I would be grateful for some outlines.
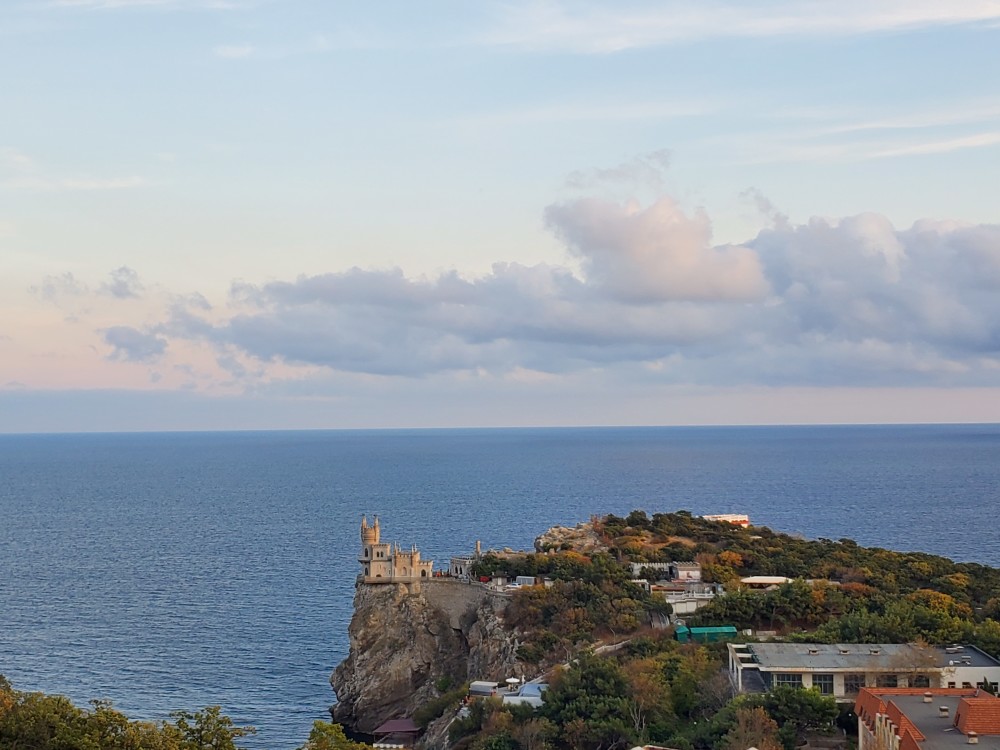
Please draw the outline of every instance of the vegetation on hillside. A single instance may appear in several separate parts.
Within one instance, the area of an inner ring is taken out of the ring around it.
[[[687,623],[771,630],[791,640],[826,642],[887,642],[972,643],[995,655],[1000,654],[1000,570],[973,563],[959,563],[934,555],[862,547],[850,540],[805,540],[758,527],[748,529],[696,517],[686,512],[652,515],[636,510],[625,517],[608,516],[591,522],[608,550],[587,555],[563,547],[540,554],[483,558],[476,574],[543,575],[554,579],[552,587],[526,587],[513,594],[504,619],[524,639],[519,654],[527,662],[542,665],[567,663],[553,670],[542,709],[507,708],[498,701],[480,701],[450,729],[456,747],[474,750],[610,750],[647,742],[688,750],[793,749],[806,732],[832,730],[839,717],[834,700],[813,690],[780,688],[763,695],[733,696],[724,668],[724,644],[678,644],[669,630],[651,630],[650,614],[666,611],[665,606],[630,581],[627,563],[699,561],[705,581],[723,583],[728,591]],[[751,591],[740,586],[740,578],[753,575],[783,576],[795,580],[768,591]],[[619,650],[599,657],[586,649],[588,645],[626,635],[630,640]]]
[[[253,727],[237,725],[215,705],[196,712],[180,711],[171,714],[173,721],[150,722],[130,720],[106,701],[91,701],[89,709],[80,708],[64,697],[15,690],[6,678],[0,675],[0,748],[7,750],[241,750],[240,738],[256,733]],[[339,725],[316,721],[303,750],[364,750],[370,746],[349,741]]]

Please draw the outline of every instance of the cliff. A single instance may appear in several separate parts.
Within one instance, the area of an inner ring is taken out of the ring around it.
[[[369,733],[387,719],[411,715],[416,708],[437,695],[436,683],[446,677],[455,685],[474,679],[499,680],[521,672],[515,658],[517,643],[513,635],[504,630],[501,613],[507,598],[476,585],[449,579],[435,579],[422,583],[422,592],[410,594],[403,584],[358,584],[354,600],[354,613],[349,628],[350,650],[348,658],[337,667],[330,680],[339,702],[332,709],[334,719],[358,732]]]

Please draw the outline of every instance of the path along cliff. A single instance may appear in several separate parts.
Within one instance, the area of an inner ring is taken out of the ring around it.
[[[354,612],[349,628],[350,650],[348,658],[337,667],[330,680],[339,702],[331,709],[335,720],[357,732],[370,733],[387,719],[410,716],[420,705],[438,695],[437,685],[457,685],[476,679],[500,681],[522,670],[516,659],[517,640],[503,628],[502,614],[507,598],[478,584],[447,578],[436,578],[421,582],[419,589],[400,583],[359,583],[354,598]]]

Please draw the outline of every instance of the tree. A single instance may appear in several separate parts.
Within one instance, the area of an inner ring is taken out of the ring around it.
[[[584,652],[572,665],[553,680],[545,695],[542,714],[561,728],[561,741],[564,746],[584,750],[602,748],[606,750],[625,747],[637,737],[625,718],[628,714],[628,684],[620,669],[613,661]]]
[[[370,750],[371,746],[363,743],[355,742],[346,737],[340,724],[318,720],[314,722],[307,742],[298,750]]]
[[[257,730],[251,726],[236,727],[231,718],[221,713],[221,706],[210,706],[194,713],[183,711],[175,712],[170,715],[175,719],[174,725],[180,733],[184,750],[241,750],[234,740],[240,737],[255,734]]]
[[[779,729],[777,724],[762,707],[745,707],[737,709],[735,716],[735,723],[722,740],[721,750],[748,750],[748,748],[757,748],[757,750],[782,750],[782,745],[779,738]]]

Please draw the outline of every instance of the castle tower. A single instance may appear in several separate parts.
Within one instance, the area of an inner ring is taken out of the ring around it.
[[[363,515],[360,526],[361,548],[358,560],[362,568],[360,579],[365,583],[406,583],[410,588],[411,593],[419,590],[419,581],[433,576],[433,561],[423,561],[416,545],[412,545],[410,550],[402,550],[398,544],[382,543],[380,539],[380,522],[376,515],[372,525],[368,524],[367,517]]]

